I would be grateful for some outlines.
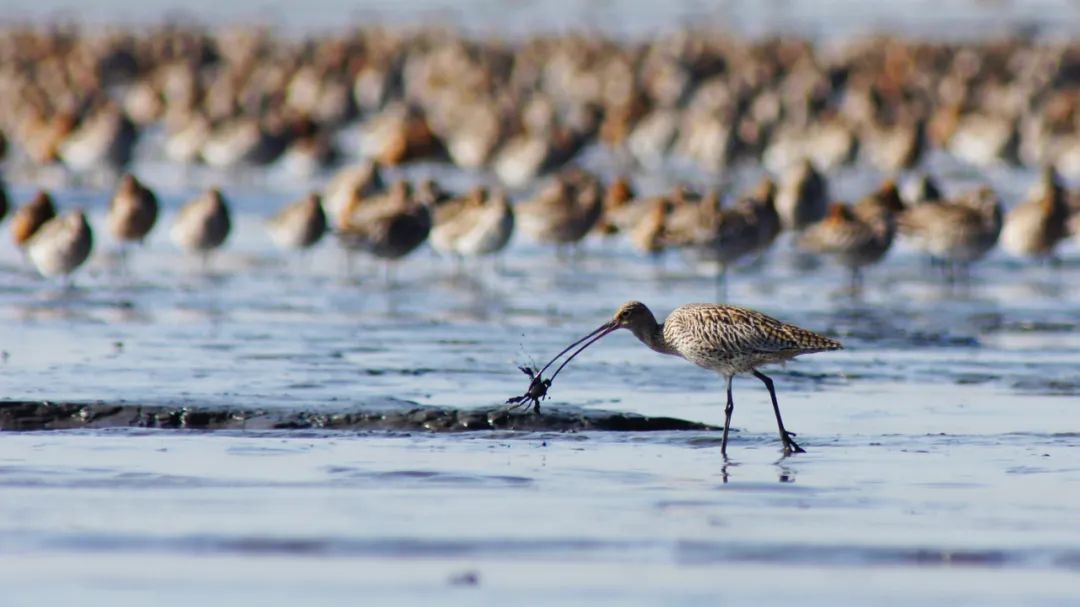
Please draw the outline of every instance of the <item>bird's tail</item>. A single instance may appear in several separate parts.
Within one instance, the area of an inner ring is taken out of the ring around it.
[[[808,353],[837,350],[843,349],[842,344],[838,341],[808,330],[793,327],[792,336],[797,343],[802,353]]]

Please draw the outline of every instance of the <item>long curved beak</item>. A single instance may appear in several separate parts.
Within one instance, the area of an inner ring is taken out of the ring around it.
[[[568,346],[547,363],[537,374],[538,377],[553,364],[568,352],[580,344],[585,343],[563,361],[548,380],[553,380],[556,375],[574,358],[590,346],[598,341],[607,335],[621,327],[613,320],[602,325],[587,335],[577,340]]]

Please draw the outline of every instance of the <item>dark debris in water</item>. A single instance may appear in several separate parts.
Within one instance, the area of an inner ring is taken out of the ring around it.
[[[650,417],[627,413],[595,410],[547,408],[543,414],[515,413],[504,407],[473,409],[461,409],[419,406],[391,410],[361,408],[331,412],[300,410],[269,410],[252,408],[202,407],[96,403],[62,403],[31,401],[0,401],[0,431],[31,431],[94,428],[146,428],[212,430],[385,430],[451,432],[495,430],[542,431],[631,431],[713,430],[713,426],[669,417]]]

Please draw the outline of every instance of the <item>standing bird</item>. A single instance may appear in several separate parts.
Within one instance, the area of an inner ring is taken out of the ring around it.
[[[158,213],[158,201],[153,191],[146,187],[130,173],[124,175],[117,190],[110,203],[107,221],[108,229],[116,240],[124,244],[133,242],[142,243],[155,224]]]
[[[51,197],[47,192],[42,190],[37,192],[32,200],[16,210],[12,217],[10,228],[13,241],[18,248],[25,248],[27,242],[40,227],[56,215],[55,207]]]
[[[1069,213],[1066,198],[1066,194],[1054,169],[1049,167],[1043,171],[1039,182],[1033,187],[1026,200],[1017,205],[1006,215],[1001,234],[1002,246],[1013,255],[1035,257],[1053,257],[1055,248],[1067,235],[1066,225]]]
[[[532,199],[518,204],[515,211],[520,229],[533,240],[543,243],[553,243],[559,246],[570,244],[577,245],[590,231],[599,219],[603,211],[603,196],[598,179],[589,173],[579,169],[571,169],[560,174]]]
[[[831,256],[851,271],[851,288],[853,293],[858,292],[862,284],[862,268],[879,262],[892,246],[896,231],[896,215],[904,209],[894,182],[888,180],[879,190],[850,207],[840,203],[831,204],[825,219],[807,228],[798,241],[801,247],[812,252]]]
[[[215,187],[185,204],[180,210],[170,230],[170,237],[177,246],[188,251],[197,253],[201,256],[203,269],[207,266],[209,253],[223,244],[231,231],[231,222],[228,207],[219,189]]]
[[[513,211],[504,192],[500,188],[489,192],[486,188],[477,188],[464,198],[459,207],[453,200],[443,204],[450,213],[441,213],[438,206],[434,211],[434,225],[431,231],[431,244],[437,251],[461,257],[476,257],[496,253],[506,246],[513,232],[515,220]]]
[[[323,236],[327,229],[327,218],[321,203],[321,197],[315,193],[311,193],[302,199],[287,205],[266,221],[266,226],[272,241],[281,249],[307,249],[317,243]]]
[[[824,217],[828,202],[828,188],[826,178],[818,172],[809,160],[805,159],[785,173],[775,197],[775,205],[782,227],[787,230],[801,230]]]
[[[427,205],[414,199],[411,186],[407,181],[402,180],[394,183],[386,193],[365,198],[355,195],[347,208],[343,219],[344,223],[337,229],[337,236],[344,247],[351,251],[363,251],[390,262],[394,262],[406,256],[420,246],[428,238],[432,223],[431,212]],[[387,264],[386,269],[388,282],[393,283],[393,265]]]
[[[30,260],[41,274],[46,277],[61,275],[65,277],[65,282],[69,283],[71,273],[89,258],[93,243],[92,231],[81,209],[74,209],[61,216],[55,217],[47,222],[37,230],[27,243],[26,248]]]
[[[793,439],[794,434],[786,430],[782,420],[772,379],[759,371],[758,367],[785,362],[803,354],[842,349],[842,345],[834,340],[749,309],[715,304],[687,304],[677,308],[660,324],[646,305],[631,300],[619,307],[611,320],[567,347],[535,375],[526,396],[536,401],[545,394],[553,379],[572,359],[601,338],[619,329],[628,329],[643,343],[656,352],[681,357],[703,368],[717,372],[725,378],[727,395],[721,452],[725,457],[731,418],[733,413],[732,380],[736,374],[750,373],[763,382],[769,392],[785,454],[805,452]],[[581,347],[567,357],[548,379],[541,378],[542,373],[570,350],[582,343]]]
[[[986,255],[997,241],[1002,225],[1002,207],[994,191],[988,187],[983,187],[953,201],[930,201],[910,207],[898,216],[898,226],[900,233],[909,238],[914,246],[928,254],[934,259],[945,264],[950,279],[954,280],[962,274],[966,274],[970,264]]]

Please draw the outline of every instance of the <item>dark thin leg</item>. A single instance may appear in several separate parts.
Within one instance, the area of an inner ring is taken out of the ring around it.
[[[792,439],[794,435],[786,430],[782,420],[772,379],[756,370],[752,373],[765,384],[769,392],[776,417],[780,436],[783,443],[785,454],[798,453],[802,453],[806,452]]]
[[[851,270],[851,275],[850,288],[852,297],[857,297],[861,294],[863,285],[862,269],[857,266],[853,266]]]
[[[715,287],[718,302],[724,302],[727,298],[727,289],[728,283],[727,272],[728,268],[726,263],[720,263],[718,267],[715,279],[716,281]]]
[[[730,423],[734,407],[732,392],[732,376],[726,377],[727,401],[725,412],[725,421],[722,438],[721,454],[726,458],[726,449],[728,441],[728,436],[730,427]]]
[[[395,261],[389,260],[384,262],[384,269],[385,285],[388,291],[397,288],[397,266]]]

